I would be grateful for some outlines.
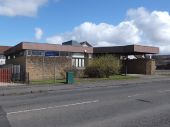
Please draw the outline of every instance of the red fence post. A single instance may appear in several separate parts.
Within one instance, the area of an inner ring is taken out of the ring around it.
[[[2,82],[4,82],[4,76],[5,78],[4,74],[5,72],[3,68],[2,70]]]
[[[11,70],[12,69],[8,68],[8,82],[11,82],[12,75]]]
[[[3,82],[7,81],[6,80],[6,69],[4,67],[3,72]]]
[[[6,74],[7,76],[6,68],[4,68],[4,81],[5,83],[7,79]]]

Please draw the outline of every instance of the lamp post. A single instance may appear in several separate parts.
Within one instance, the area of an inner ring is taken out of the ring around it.
[[[84,50],[84,67],[88,66],[87,65],[87,55],[86,57],[87,53],[86,55],[87,51],[88,50]]]
[[[124,73],[126,77],[127,74],[127,58],[128,60],[127,56],[125,56],[123,57],[124,63]]]

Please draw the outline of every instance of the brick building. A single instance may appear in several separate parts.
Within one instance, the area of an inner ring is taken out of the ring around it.
[[[25,72],[29,73],[29,79],[32,80],[50,79],[52,78],[56,79],[57,78],[62,78],[65,74],[64,69],[68,69],[72,67],[74,67],[80,70],[84,69],[86,65],[88,62],[88,60],[96,56],[106,54],[112,54],[116,55],[122,59],[126,59],[127,72],[129,73],[152,74],[154,73],[155,65],[153,60],[147,59],[144,56],[147,54],[155,54],[159,53],[159,48],[155,47],[136,45],[119,46],[105,47],[93,47],[87,42],[83,42],[79,43],[71,40],[72,41],[65,42],[61,44],[63,45],[53,44],[42,43],[22,42],[20,43],[15,46],[9,48],[4,51],[0,51],[6,56],[6,64],[9,65],[19,65],[23,72]],[[129,54],[130,55],[134,55],[136,59],[130,60],[127,59]]]

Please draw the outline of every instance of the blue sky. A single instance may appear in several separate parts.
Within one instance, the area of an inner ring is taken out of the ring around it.
[[[0,0],[0,45],[14,45],[22,41],[44,42],[53,43],[59,43],[72,39],[80,41],[87,40],[95,46],[122,45],[131,44],[138,44],[160,46],[162,53],[169,53],[170,41],[170,22],[170,14],[169,16],[170,8],[170,0]]]

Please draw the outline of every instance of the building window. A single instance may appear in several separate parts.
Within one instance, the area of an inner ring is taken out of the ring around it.
[[[78,59],[75,59],[75,65],[77,68],[79,64],[78,63]]]
[[[78,62],[79,66],[77,67],[82,67],[82,59],[78,59],[79,61]]]
[[[31,50],[27,50],[27,56],[31,56],[32,55],[32,51]]]
[[[72,53],[68,52],[61,51],[60,54],[60,56],[71,56],[71,54]]]
[[[83,58],[82,61],[82,67],[85,67],[85,63],[83,62],[85,62]]]
[[[72,66],[79,68],[84,68],[85,67],[84,64],[85,66],[84,62],[84,58],[72,58]]]
[[[4,55],[0,55],[0,59],[6,59]]]
[[[42,51],[32,50],[32,56],[44,56],[44,51]]]

